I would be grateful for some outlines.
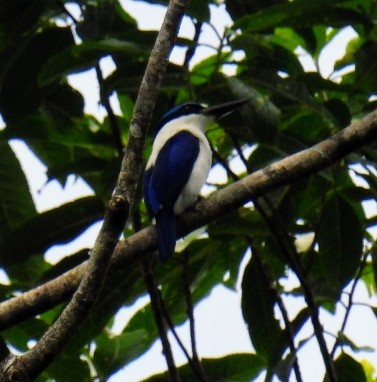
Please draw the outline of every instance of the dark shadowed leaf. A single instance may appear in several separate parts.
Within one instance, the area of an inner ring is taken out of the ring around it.
[[[84,360],[79,352],[72,352],[70,353],[63,353],[59,358],[59,359],[52,363],[42,375],[41,377],[42,381],[45,380],[49,381],[50,380],[49,376],[53,375],[56,381],[63,382],[71,382],[73,381],[88,382],[92,381],[90,369],[88,362]]]
[[[90,248],[85,248],[71,255],[66,256],[52,267],[47,270],[42,276],[41,281],[46,282],[44,281],[50,280],[61,275],[71,269],[85,261],[89,259],[90,253]]]
[[[56,208],[37,215],[31,219],[28,220],[16,229],[12,231],[2,240],[1,247],[2,258],[1,259],[2,264],[10,264],[24,261],[31,256],[38,253],[42,253],[54,244],[62,243],[66,243],[74,239],[77,235],[81,233],[93,223],[97,221],[103,216],[104,210],[103,202],[96,197],[92,196],[79,199]]]
[[[43,334],[47,330],[48,326],[42,320],[38,319],[34,319],[21,323],[2,332],[3,337],[7,342],[20,351],[24,352],[28,350],[28,342],[31,340],[37,341]]]
[[[258,32],[266,30],[271,27],[286,26],[294,27],[298,28],[307,27],[318,24],[323,25],[336,25],[346,19],[352,22],[368,25],[368,21],[359,13],[355,10],[341,6],[343,3],[352,5],[352,1],[347,1],[341,0],[330,2],[323,0],[319,0],[309,3],[304,0],[301,1],[287,2],[267,8],[241,18],[235,23],[236,27],[240,27],[249,32]]]
[[[245,269],[242,282],[242,312],[249,331],[250,338],[257,352],[257,354],[264,358],[269,365],[273,365],[278,361],[277,357],[276,340],[281,337],[282,333],[278,320],[274,317],[274,307],[276,303],[276,295],[272,288],[271,282],[267,277],[264,270],[259,262],[252,257]]]
[[[364,370],[362,365],[349,355],[347,353],[343,353],[335,360],[334,365],[335,370],[338,380],[342,382],[367,382]],[[328,379],[326,375],[324,382],[328,382]]]
[[[363,225],[353,207],[341,196],[335,194],[325,203],[318,231],[319,259],[321,267],[321,276],[326,282],[328,288],[336,293],[349,282],[349,281],[355,274],[358,267],[362,251],[363,231]]]
[[[46,86],[66,75],[80,72],[88,70],[95,66],[99,59],[110,54],[117,54],[123,56],[124,60],[131,60],[133,56],[140,54],[145,54],[149,52],[149,47],[141,44],[137,42],[125,41],[114,39],[109,39],[98,41],[85,41],[81,44],[72,46],[54,56],[43,66],[38,79],[41,86]]]
[[[146,339],[146,331],[142,329],[127,333],[122,333],[119,335],[112,335],[105,332],[101,333],[95,340],[96,345],[96,349],[94,353],[93,361],[98,374],[104,377],[108,377],[122,367],[126,366],[132,360],[138,357],[142,353],[144,340]]]
[[[0,141],[0,179],[0,237],[9,230],[14,229],[27,219],[34,215],[36,211],[26,178],[18,160],[8,143]]]
[[[70,28],[51,28],[42,31],[36,35],[22,47],[22,51],[12,63],[12,65],[7,66],[7,70],[2,80],[0,91],[0,109],[4,120],[8,123],[13,123],[19,121],[30,113],[34,112],[40,105],[44,97],[43,91],[38,85],[38,80],[39,72],[46,61],[55,54],[73,43],[72,33]]]
[[[88,317],[80,329],[65,351],[68,353],[72,351],[76,351],[86,344],[92,339],[101,333],[107,325],[110,325],[113,317],[123,304],[130,305],[138,298],[145,293],[143,280],[140,275],[139,265],[129,267],[126,272],[121,269],[110,277],[106,278],[100,294]],[[145,350],[144,344],[150,340],[147,332],[139,337],[140,343],[139,350],[133,353],[136,358]],[[131,337],[134,331],[143,330],[143,326],[134,328],[127,327],[124,333],[131,333]]]

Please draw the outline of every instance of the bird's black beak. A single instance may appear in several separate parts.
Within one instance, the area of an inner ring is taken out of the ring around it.
[[[242,99],[240,100],[232,101],[225,103],[213,106],[207,108],[202,111],[202,114],[207,116],[211,116],[215,118],[220,118],[232,112],[241,107],[250,101],[250,99]]]

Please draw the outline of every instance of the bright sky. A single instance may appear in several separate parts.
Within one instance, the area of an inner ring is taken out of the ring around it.
[[[241,314],[239,287],[236,293],[221,287],[216,287],[209,298],[199,304],[195,311],[198,350],[201,357],[221,356],[226,353],[252,351],[248,333]],[[28,179],[38,211],[43,211],[68,201],[92,193],[91,189],[81,180],[70,176],[64,189],[55,181],[47,182],[45,166],[19,141],[13,141],[12,146],[20,160]],[[161,352],[161,346],[158,341],[147,354],[110,378],[109,382],[136,382],[166,368],[166,364]],[[353,308],[347,327],[346,334],[355,341],[357,345],[377,347],[377,321],[368,308],[359,304]],[[86,112],[102,117],[105,111],[99,106],[98,86],[95,73],[91,71],[70,77],[70,83],[84,94],[86,102]],[[304,382],[318,382],[325,371],[316,341],[312,339],[304,347],[300,353],[299,362]],[[145,29],[157,29],[162,22],[164,11],[163,7],[147,5],[142,2],[123,0],[123,5],[129,13],[139,20],[139,25]],[[320,59],[320,69],[323,75],[328,76],[332,73],[334,61],[343,54],[346,42],[356,34],[348,27],[342,34],[335,38],[333,42],[326,47]],[[65,255],[70,254],[83,247],[89,247],[93,244],[100,225],[96,224],[76,240],[64,246],[55,246],[46,252],[46,260],[56,262]],[[231,20],[226,13],[223,6],[211,7],[211,22],[221,34],[224,27],[231,24]],[[334,316],[322,312],[321,319],[327,330],[336,333],[339,329],[345,309],[339,305]],[[114,330],[118,334],[135,312],[147,302],[143,299],[133,307],[121,310],[116,319]],[[301,298],[283,297],[292,318],[305,305]],[[355,299],[359,303],[376,303],[376,298],[370,299],[365,288],[359,284]],[[213,30],[207,26],[201,42],[215,44],[217,40]],[[193,37],[193,28],[191,22],[187,19],[183,22],[180,34],[187,37]],[[184,325],[178,329],[178,333],[189,349],[189,334],[188,325]],[[106,77],[114,68],[111,59],[102,59],[101,66]],[[171,59],[181,63],[184,53],[183,49],[174,49]],[[361,352],[357,358],[367,358],[376,366],[377,354]],[[306,339],[313,331],[308,323],[300,333],[299,339]],[[178,347],[173,345],[175,357],[179,364],[184,363],[185,359]],[[200,60],[211,52],[208,48],[199,48],[196,60]],[[314,70],[314,64],[303,54],[301,58],[306,67]],[[217,181],[222,176],[221,172],[212,172],[209,181]],[[289,288],[297,284],[296,277],[291,274],[287,281]],[[120,111],[114,96],[111,101],[115,111]],[[328,342],[332,345],[333,339],[328,335]]]

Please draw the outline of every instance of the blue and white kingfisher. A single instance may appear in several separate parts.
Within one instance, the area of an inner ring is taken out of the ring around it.
[[[158,126],[151,154],[146,166],[144,181],[144,197],[149,214],[155,217],[158,237],[158,247],[160,260],[164,261],[174,252],[176,240],[176,223],[175,216],[179,215],[196,201],[202,187],[206,181],[211,167],[212,157],[210,146],[204,133],[212,121],[233,111],[247,103],[247,98],[210,107],[206,107],[200,103],[190,102],[174,107],[163,116]]]

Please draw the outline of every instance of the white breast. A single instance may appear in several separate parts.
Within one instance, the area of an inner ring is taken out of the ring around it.
[[[183,189],[174,206],[174,211],[177,215],[181,214],[184,210],[192,205],[197,199],[201,189],[205,182],[208,177],[211,166],[212,160],[212,155],[210,147],[208,142],[206,138],[202,132],[200,132],[202,136],[196,135],[199,139],[200,145],[200,149],[198,157],[195,163],[190,177],[187,183]]]
[[[211,167],[212,159],[212,155],[210,147],[204,132],[211,121],[210,118],[200,115],[191,115],[176,119],[168,123],[160,130],[155,139],[151,155],[146,166],[147,169],[154,165],[158,154],[165,142],[178,132],[184,130],[188,131],[199,139],[199,154],[194,166],[190,177],[177,200],[174,206],[174,212],[178,215],[180,214],[197,200],[199,193],[207,178]]]

